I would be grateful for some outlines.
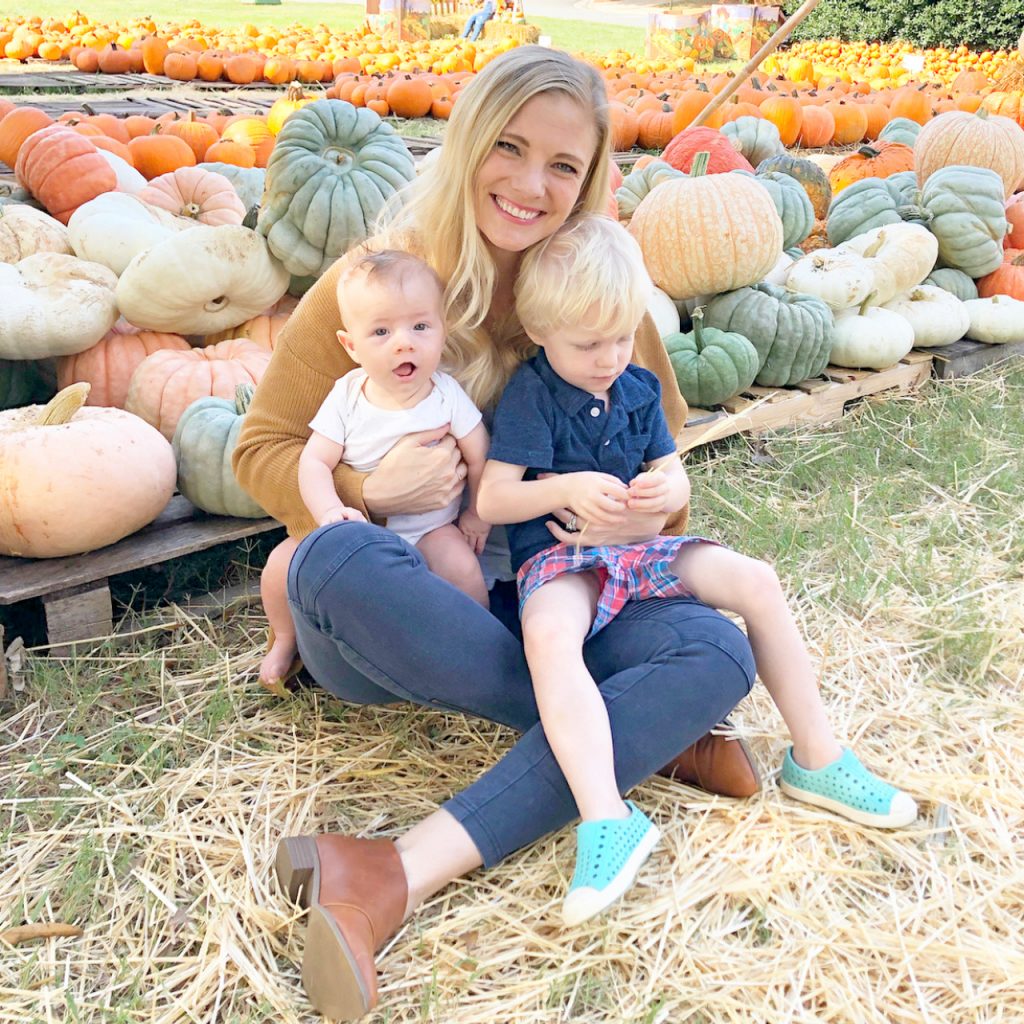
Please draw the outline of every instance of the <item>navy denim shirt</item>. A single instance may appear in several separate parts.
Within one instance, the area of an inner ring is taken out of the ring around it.
[[[502,395],[495,412],[489,458],[500,462],[528,467],[524,479],[535,479],[538,473],[594,471],[613,475],[628,484],[647,464],[677,451],[661,407],[661,386],[655,374],[631,363],[610,389],[608,409],[590,393],[566,382],[553,371],[542,348],[537,355],[521,364]],[[543,524],[554,517],[546,516],[507,527],[514,571],[539,551],[557,543]]]

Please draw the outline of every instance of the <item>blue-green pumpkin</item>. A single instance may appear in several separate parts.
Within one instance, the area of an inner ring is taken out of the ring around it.
[[[318,277],[341,255],[368,236],[386,201],[415,177],[414,161],[403,140],[376,113],[341,100],[325,99],[316,101],[292,113],[282,127],[267,166],[258,230],[265,236],[270,250],[294,277]]]
[[[205,162],[198,165],[201,169],[213,171],[228,178],[247,211],[261,203],[265,180],[265,169],[256,167],[246,168],[220,162]]]
[[[911,118],[897,117],[889,121],[879,134],[878,141],[895,142],[904,144],[913,147],[922,126]]]
[[[834,322],[832,311],[822,300],[808,295],[792,292],[783,287],[764,282],[716,296],[704,309],[704,326],[742,335],[750,341],[758,352],[759,367],[755,382],[763,386],[790,386],[820,374],[827,365],[831,351]]]
[[[56,388],[42,371],[40,364],[32,360],[0,360],[0,411],[32,404],[44,403],[56,394]]]
[[[973,279],[962,271],[952,268],[939,268],[932,271],[923,283],[941,288],[963,301],[973,300],[979,298],[977,287]]]
[[[756,168],[764,160],[785,153],[778,128],[774,124],[765,118],[744,115],[723,125],[720,130],[723,135],[735,139],[739,145],[741,154]]]
[[[703,308],[698,308],[692,315],[693,330],[688,333],[675,333],[667,335],[663,340],[681,392],[690,406],[706,407],[720,404],[750,386],[756,377],[760,363],[758,351],[749,340],[740,334],[703,326]]]
[[[655,159],[638,170],[633,170],[625,178],[615,193],[619,221],[629,221],[640,203],[652,189],[663,182],[687,177],[686,173],[676,169],[663,160]]]
[[[231,458],[254,391],[252,384],[241,384],[236,387],[235,401],[214,397],[199,398],[186,408],[179,421],[172,440],[178,475],[178,487],[181,493],[197,507],[212,514],[249,518],[263,518],[267,514],[239,485],[232,469]]]
[[[840,192],[833,198],[829,207],[826,228],[830,245],[835,246],[875,228],[904,221],[926,225],[931,216],[923,206],[914,171],[905,171],[883,178],[871,177],[855,182]]]
[[[815,222],[814,211],[809,197],[798,181],[784,172],[767,171],[756,173],[753,177],[767,189],[772,199],[783,225],[783,250],[795,248],[811,234]],[[751,175],[748,171],[737,170],[730,173]]]

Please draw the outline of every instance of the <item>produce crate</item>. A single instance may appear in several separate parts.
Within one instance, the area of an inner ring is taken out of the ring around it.
[[[996,345],[963,339],[950,345],[927,350],[934,358],[934,370],[936,378],[951,379],[974,374],[986,367],[1017,358],[1024,357],[1024,341]]]
[[[0,605],[11,605],[37,598],[42,601],[51,653],[62,657],[73,653],[76,641],[94,640],[113,633],[113,610],[108,581],[112,577],[246,538],[285,528],[271,518],[251,519],[207,515],[196,508],[184,497],[176,494],[153,523],[117,543],[86,554],[50,559],[0,558]]]

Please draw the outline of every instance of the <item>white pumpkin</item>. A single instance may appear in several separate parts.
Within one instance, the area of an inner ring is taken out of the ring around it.
[[[771,271],[764,278],[764,282],[775,284],[779,286],[785,286],[789,273],[795,262],[794,258],[789,255],[785,252],[782,252]]]
[[[0,359],[41,359],[78,353],[93,346],[111,329],[118,315],[115,291],[118,279],[108,268],[61,253],[38,253],[12,265],[0,263]]]
[[[182,334],[206,335],[237,326],[279,301],[291,281],[288,271],[271,255],[263,236],[241,225],[200,226],[175,234],[136,256],[123,271],[117,286],[117,300],[123,317],[139,327]]]
[[[820,249],[804,256],[794,263],[786,278],[785,287],[790,291],[814,296],[822,299],[834,312],[859,306],[875,291],[875,280],[872,268],[868,261],[855,253],[837,249]]]
[[[920,348],[948,345],[964,337],[970,324],[968,312],[963,302],[949,292],[936,286],[922,284],[883,304],[884,308],[901,316],[909,322],[914,332],[914,346]]]
[[[0,206],[0,263],[13,264],[39,252],[53,252],[71,255],[72,251],[69,240],[67,228],[60,222],[46,213],[28,206],[11,204]]]
[[[894,312],[874,306],[866,306],[840,311],[835,315],[830,362],[838,366],[881,370],[893,365],[910,352],[914,342],[914,331],[909,322]]]
[[[100,153],[114,171],[117,181],[117,191],[134,195],[147,185],[147,181],[144,176],[131,165],[115,153],[105,150],[100,150]]]
[[[1024,341],[1024,302],[1005,295],[997,295],[992,297],[969,300],[964,303],[970,319],[970,326],[967,332],[968,338],[992,344],[1004,344]]]
[[[95,198],[79,207],[71,217],[68,225],[71,244],[76,254],[84,259],[104,265],[119,276],[136,255],[183,230],[194,228],[195,223],[147,205],[133,196],[118,192],[109,192]]]
[[[924,226],[907,223],[897,223],[876,228],[848,240],[837,247],[840,251],[851,252],[868,260],[875,278],[874,303],[880,305],[923,282],[933,269],[938,256],[938,239]]]
[[[653,288],[651,296],[647,306],[647,311],[654,321],[661,338],[680,331],[680,316],[675,303],[665,292],[657,288]]]

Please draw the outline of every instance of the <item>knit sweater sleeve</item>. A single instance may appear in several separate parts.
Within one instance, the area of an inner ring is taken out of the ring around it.
[[[297,474],[299,457],[310,432],[308,425],[336,380],[355,367],[336,338],[342,326],[335,293],[342,262],[338,260],[305,295],[280,334],[269,366],[258,386],[246,416],[233,457],[233,466],[240,484],[271,516],[285,524],[291,536],[302,537],[317,527],[300,497]],[[369,516],[361,494],[366,476],[340,464],[333,474],[340,500]]]
[[[656,327],[649,313],[645,315],[635,335],[633,362],[651,371],[658,377],[662,390],[662,405],[670,432],[676,439],[686,422],[687,406],[681,394],[667,354]],[[670,535],[682,535],[685,531],[689,514],[689,504],[678,512],[671,515],[665,525],[664,532]]]

